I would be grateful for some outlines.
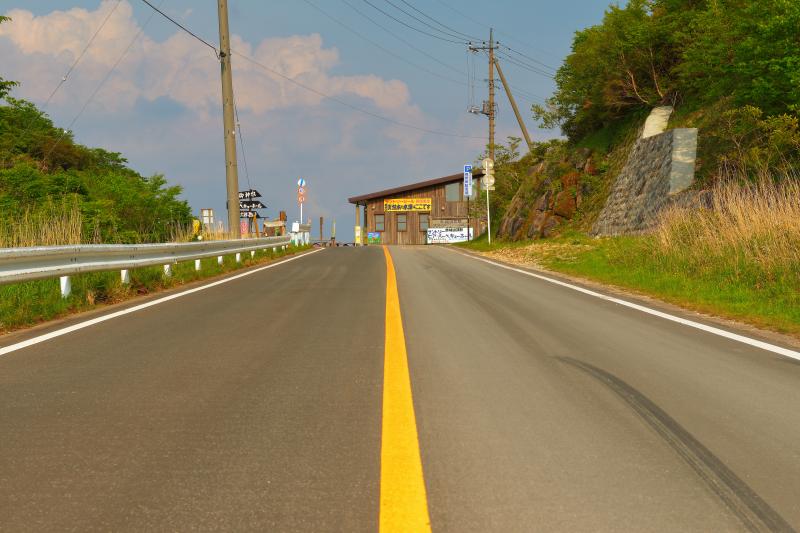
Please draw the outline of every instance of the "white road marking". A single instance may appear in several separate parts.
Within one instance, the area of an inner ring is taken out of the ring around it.
[[[310,252],[261,267],[233,276],[204,285],[173,294],[151,301],[79,323],[60,329],[7,346],[0,348],[0,356],[8,354],[88,327],[160,304],[217,286],[299,259],[323,250],[321,248]]]
[[[703,331],[797,360],[800,360],[800,352],[734,333],[711,326],[676,316],[617,298],[605,295],[594,291],[545,276],[472,255],[457,252],[473,259],[548,282],[560,286],[574,290],[603,300],[611,302],[645,313]]]

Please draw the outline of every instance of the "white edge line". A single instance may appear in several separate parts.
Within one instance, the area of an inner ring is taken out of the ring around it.
[[[91,326],[163,303],[236,280],[313,254],[323,250],[323,247],[319,249],[251,270],[204,285],[173,294],[131,307],[50,332],[24,341],[0,348],[0,356],[4,355],[44,342]]]
[[[513,267],[470,254],[455,252],[473,259],[548,282],[560,286],[567,288],[607,301],[612,302],[648,314],[732,340],[800,361],[800,352],[734,333],[711,326],[676,316],[617,298],[609,296],[578,286],[518,268]]]

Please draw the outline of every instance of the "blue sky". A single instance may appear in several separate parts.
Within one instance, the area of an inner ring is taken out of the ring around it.
[[[225,186],[218,65],[211,51],[156,15],[137,39],[133,39],[152,12],[139,0],[54,0],[1,0],[0,12],[14,15],[14,22],[0,26],[0,53],[4,58],[1,76],[24,83],[14,94],[41,104],[108,14],[108,23],[47,109],[58,125],[67,126],[130,42],[134,45],[73,127],[77,141],[122,152],[142,174],[164,173],[171,183],[181,184],[194,211],[210,206],[224,219]],[[487,135],[487,120],[467,113],[467,54],[464,45],[439,41],[402,26],[361,0],[309,0],[327,13],[423,70],[382,51],[324,16],[303,0],[229,0],[234,47],[265,65],[361,109],[427,129],[480,137]],[[309,181],[306,217],[336,219],[339,239],[352,239],[353,211],[346,197],[456,172],[480,153],[486,141],[432,135],[390,124],[312,94],[234,56],[234,78],[251,186],[262,192],[270,218],[284,208],[293,220],[299,216],[295,198],[296,178],[301,175]],[[390,0],[413,14],[408,3],[431,17],[466,34],[487,38],[489,24],[495,27],[500,42],[554,68],[560,66],[576,30],[601,21],[607,0],[578,0],[563,2],[495,0],[487,10],[486,3],[468,0]],[[215,44],[218,39],[215,1],[164,0],[163,10]],[[535,138],[554,137],[558,132],[535,130],[529,111],[530,103],[553,92],[553,80],[506,62],[505,70],[511,84],[525,92],[516,95]],[[498,140],[520,133],[503,93],[499,93]],[[486,97],[486,57],[477,56],[475,98],[478,103]],[[437,59],[437,63],[360,16],[349,4]],[[418,27],[425,27],[401,14],[385,0],[369,1]],[[241,152],[239,162],[241,189],[248,185]]]

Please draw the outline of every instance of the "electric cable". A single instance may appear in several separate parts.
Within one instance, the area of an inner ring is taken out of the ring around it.
[[[163,3],[163,2],[157,7],[148,0],[140,0],[144,3],[185,32],[204,44],[205,45],[213,50],[219,55],[218,48],[212,44],[202,38],[177,21],[173,18],[168,15],[159,8]]]
[[[362,1],[381,13],[404,26],[427,36],[447,42],[458,44],[466,44],[465,41],[449,39],[427,32],[405,22],[382,9],[374,4],[369,0],[362,0]]]
[[[447,25],[428,15],[424,12],[416,7],[412,4],[406,0],[400,0],[401,2],[409,7],[426,18],[432,21],[436,24],[448,30],[466,38],[472,40],[481,40],[476,37],[459,31]]]
[[[462,74],[460,70],[445,62],[439,59],[422,49],[418,47],[409,41],[367,15],[357,8],[348,0],[340,0],[344,3],[359,15],[402,42],[411,48],[446,68],[460,75]]]
[[[471,139],[476,139],[485,140],[484,137],[480,137],[439,131],[401,122],[357,106],[350,104],[339,98],[327,94],[302,83],[286,75],[268,67],[250,56],[231,50],[232,53],[272,74],[321,97],[335,102],[348,108],[395,125],[431,134],[449,137]],[[157,9],[153,6],[155,10],[185,32],[193,36],[197,39],[216,51],[218,49],[166,15],[161,10]],[[146,0],[141,0],[149,5],[152,5]]]
[[[507,50],[531,62],[541,66],[554,72],[558,70],[557,69],[532,57],[528,55],[511,48],[504,44],[501,45],[501,46]],[[498,46],[500,44],[498,41]]]
[[[101,81],[86,100],[76,116],[72,120],[43,158],[43,163],[45,163],[51,154],[82,115],[91,102],[108,80],[116,69],[119,64],[142,34],[153,18],[156,13],[151,13],[134,37],[128,44],[122,53],[118,57],[112,66]],[[162,0],[160,7],[167,1]],[[161,12],[158,8],[156,11]],[[142,0],[148,3],[147,0]]]
[[[405,10],[390,0],[383,0],[387,3],[410,18],[420,23],[434,31],[455,39],[471,39],[471,37],[464,34],[460,36],[459,32],[453,32],[449,30],[445,31],[434,26],[422,19]]]
[[[268,72],[321,97],[338,103],[351,109],[395,125],[431,134],[449,137],[471,139],[475,139],[486,140],[482,137],[472,136],[434,130],[402,122],[396,120],[348,103],[343,100],[320,91],[266,66],[253,58],[232,50],[232,53],[257,66]]]
[[[302,0],[307,4],[322,14],[329,19],[343,27],[352,33],[388,54],[404,62],[429,74],[447,81],[463,85],[464,82],[450,78],[416,63],[384,47],[331,15],[309,0]]]
[[[531,45],[521,40],[506,32],[499,30],[494,30],[499,34],[504,35],[516,42],[528,48],[539,51],[547,55],[556,59],[559,59],[558,55],[539,47]],[[488,28],[485,22],[480,21],[457,9],[443,0],[437,0],[437,2],[446,7],[463,18],[480,26]]]
[[[248,184],[248,189],[252,189],[249,173],[244,142],[239,116],[238,107],[234,96],[233,102],[236,125],[238,132],[239,141],[241,149],[244,168],[245,172],[246,180]]]
[[[69,77],[82,59],[110,18],[119,6],[122,0],[117,0],[117,2],[106,16],[100,25],[95,31],[87,43],[68,69],[54,89],[41,107],[42,111],[46,109],[56,94],[67,81]],[[26,127],[20,135],[20,137],[24,137],[27,133],[32,125],[35,119],[31,118]]]

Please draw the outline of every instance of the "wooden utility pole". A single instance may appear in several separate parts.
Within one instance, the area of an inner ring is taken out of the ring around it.
[[[494,58],[494,52],[493,29],[490,27],[489,54],[489,76],[488,80],[489,86],[489,107],[488,111],[489,125],[489,158],[493,160],[495,159],[495,91],[494,68],[495,59]]]
[[[510,88],[499,63],[495,58],[494,62],[506,93],[520,127],[528,147],[529,151],[533,148],[532,142],[527,129],[524,123]]]
[[[236,146],[234,110],[234,101],[230,51],[230,43],[227,0],[218,0],[218,9],[220,44],[220,55],[222,90],[224,136],[228,218],[229,231],[234,239],[241,237],[240,228],[240,215],[238,193],[239,191]]]

